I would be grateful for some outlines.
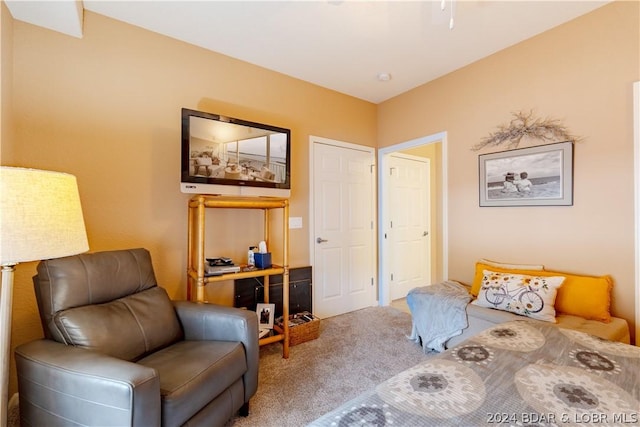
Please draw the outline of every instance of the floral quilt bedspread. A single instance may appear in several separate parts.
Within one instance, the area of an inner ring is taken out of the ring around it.
[[[308,426],[450,426],[507,425],[512,426],[535,425],[543,426],[584,425],[629,426],[640,425],[640,347],[604,340],[584,333],[526,320],[519,320],[498,325],[454,347],[387,380],[375,388],[314,421]]]

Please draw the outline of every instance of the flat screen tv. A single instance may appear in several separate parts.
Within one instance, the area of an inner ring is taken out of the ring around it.
[[[255,196],[289,197],[291,180],[290,176],[291,160],[290,152],[291,134],[289,129],[183,108],[181,126],[182,141],[181,156],[181,191],[185,193]]]

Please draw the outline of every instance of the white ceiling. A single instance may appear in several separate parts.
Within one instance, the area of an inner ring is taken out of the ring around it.
[[[339,0],[313,1],[127,1],[86,0],[82,2],[70,0],[48,1],[4,0],[14,18],[77,37],[82,36],[82,6],[86,10],[137,26],[374,103],[379,103],[593,10],[609,2],[605,0],[533,1],[445,0],[445,11],[441,10],[441,1],[343,1]],[[390,73],[390,81],[378,81],[378,73]],[[452,9],[454,13],[454,28],[450,31],[449,24]]]

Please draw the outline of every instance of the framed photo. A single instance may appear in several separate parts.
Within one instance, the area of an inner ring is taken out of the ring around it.
[[[256,311],[258,316],[259,330],[269,329],[273,329],[275,309],[275,304],[270,304],[258,303],[256,307]]]
[[[496,153],[479,155],[479,202],[481,207],[500,206],[573,206],[573,142],[562,142],[527,148],[517,149]]]

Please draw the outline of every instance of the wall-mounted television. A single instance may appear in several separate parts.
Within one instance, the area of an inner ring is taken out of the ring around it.
[[[181,151],[181,191],[185,193],[256,196],[289,197],[291,181],[291,157],[290,153],[291,133],[289,129],[183,108],[181,123],[182,146]]]

